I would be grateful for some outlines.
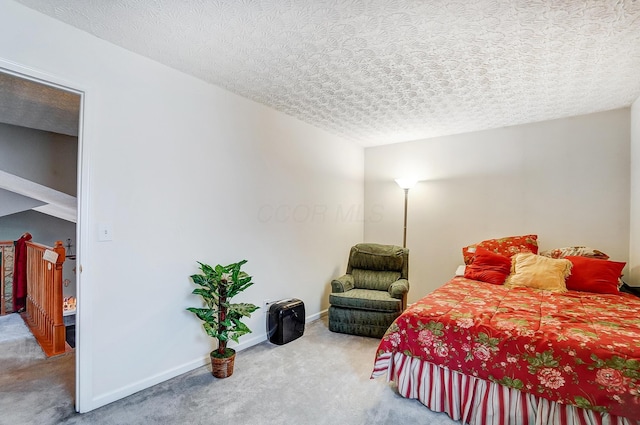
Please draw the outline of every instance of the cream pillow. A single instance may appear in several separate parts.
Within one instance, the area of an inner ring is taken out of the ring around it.
[[[512,257],[511,269],[511,273],[507,278],[505,282],[505,286],[514,287],[516,286],[547,290],[557,292],[567,292],[565,281],[566,277],[570,274],[572,265],[571,261],[564,259],[555,259],[538,255],[531,253],[519,253]]]

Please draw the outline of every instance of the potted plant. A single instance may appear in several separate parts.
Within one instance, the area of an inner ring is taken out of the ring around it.
[[[252,331],[240,320],[244,317],[248,317],[260,307],[253,304],[245,303],[230,303],[232,298],[252,285],[252,277],[240,269],[248,260],[243,260],[226,266],[218,265],[212,266],[199,262],[201,274],[195,274],[191,276],[192,281],[199,286],[191,292],[201,297],[206,304],[204,308],[191,307],[186,309],[203,321],[203,327],[208,335],[218,340],[218,348],[211,352],[212,374],[219,379],[232,376],[235,357],[235,350],[227,347],[227,342],[231,340],[238,342],[239,337]]]

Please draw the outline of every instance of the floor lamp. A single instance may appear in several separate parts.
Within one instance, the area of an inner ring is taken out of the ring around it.
[[[403,242],[403,248],[406,248],[407,222],[407,215],[408,199],[408,195],[409,189],[413,188],[417,182],[417,180],[413,179],[400,178],[395,180],[399,187],[404,190],[404,219]]]

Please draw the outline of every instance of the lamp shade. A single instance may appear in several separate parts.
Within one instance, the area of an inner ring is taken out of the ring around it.
[[[397,178],[399,179],[395,179],[396,183],[398,184],[400,188],[405,189],[410,189],[414,187],[417,182],[417,180],[416,179],[404,178]]]

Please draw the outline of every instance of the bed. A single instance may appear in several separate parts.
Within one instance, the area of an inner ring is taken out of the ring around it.
[[[371,378],[386,376],[388,381],[394,381],[402,397],[417,399],[432,410],[446,413],[453,419],[474,425],[497,424],[640,424],[640,298],[614,290],[573,290],[568,284],[560,290],[513,284],[511,277],[519,273],[515,258],[549,258],[538,255],[521,253],[509,258],[510,269],[501,271],[500,278],[491,282],[495,267],[477,279],[469,278],[473,273],[457,276],[432,293],[413,304],[391,325],[379,344]],[[588,259],[610,268],[612,261]],[[572,264],[576,276],[580,276],[579,262]],[[587,270],[590,278],[598,274],[592,268]],[[556,261],[573,261],[573,256],[554,260]],[[564,282],[568,274],[565,269],[560,275]]]

